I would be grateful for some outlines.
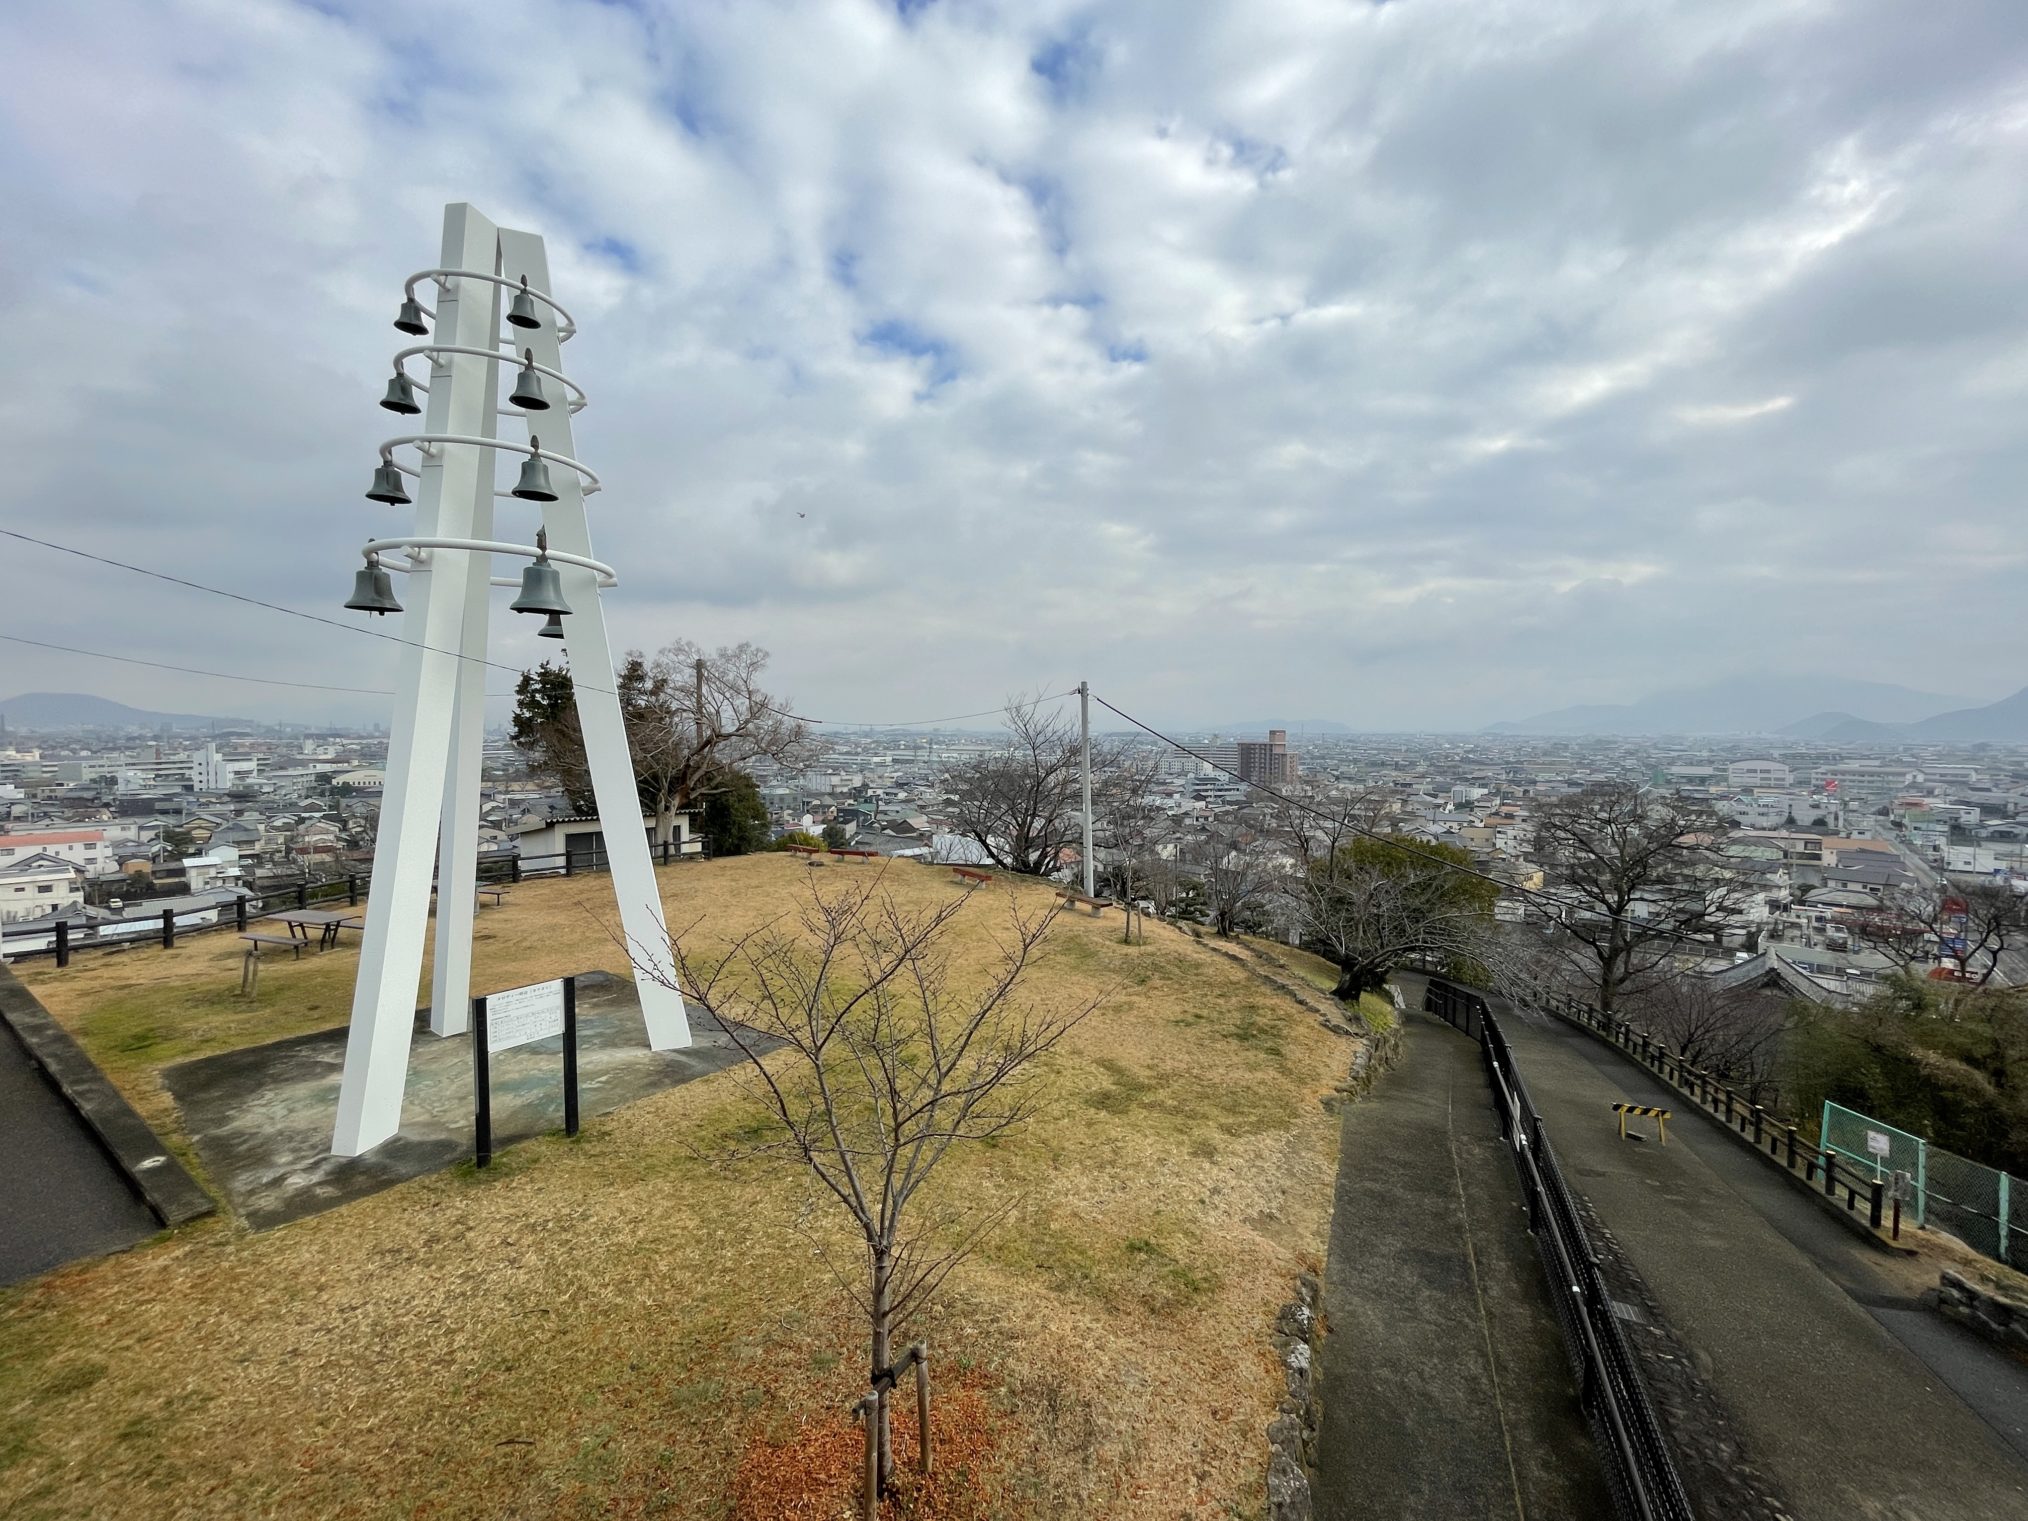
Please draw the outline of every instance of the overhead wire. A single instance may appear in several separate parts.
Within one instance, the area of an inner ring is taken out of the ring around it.
[[[1090,698],[1128,723],[1207,766],[1295,810],[1309,814],[1357,836],[1383,844],[1426,863],[1485,882],[1552,908],[1559,922],[1574,906],[1540,890],[1523,887],[1493,874],[1416,848],[1402,839],[1354,823],[1348,818],[1335,815],[1304,800],[1278,791],[1217,762],[1128,713],[1093,691]],[[1679,931],[1660,929],[1648,922],[1615,913],[1581,907],[1577,910],[1589,918],[1636,927],[1646,938],[1665,938],[1697,946],[1708,952],[1714,949],[1711,943]]]
[[[254,676],[203,669],[86,649],[4,633],[0,633],[0,640],[76,655],[214,678],[297,688],[392,697],[391,691]]]
[[[466,661],[519,676],[525,674],[521,668],[429,644],[368,626],[344,622],[207,584],[1,527],[0,535],[138,575],[338,629]],[[593,687],[586,689],[611,694],[611,688]],[[367,689],[339,689],[363,691]]]

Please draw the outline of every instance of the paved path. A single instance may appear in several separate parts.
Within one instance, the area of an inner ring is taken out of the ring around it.
[[[1663,1314],[1729,1410],[1749,1452],[1780,1484],[1797,1520],[2020,1521],[2028,1517],[2028,1369],[1916,1303],[1901,1264],[1848,1233],[1786,1181],[1614,1049],[1558,1019],[1494,1005],[1572,1185],[1585,1194],[1648,1285]],[[1677,1107],[1667,1146],[1619,1141],[1608,1105],[1618,1099]]]
[[[1325,1414],[1318,1449],[1315,1514],[1322,1521],[1431,1517],[1451,1521],[1583,1521],[1611,1516],[1609,1502],[1554,1320],[1512,1165],[1500,1140],[1477,1044],[1418,1013],[1409,1017],[1401,1061],[1360,1101],[1346,1107],[1323,1304],[1328,1327],[1318,1363]]]
[[[123,1248],[156,1232],[159,1223],[66,1100],[33,1063],[11,1029],[0,1020],[0,1284],[16,1282],[73,1260]]]

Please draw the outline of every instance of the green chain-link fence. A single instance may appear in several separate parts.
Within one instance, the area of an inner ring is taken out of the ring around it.
[[[1932,1145],[1920,1138],[1826,1100],[1821,1123],[1821,1142],[1826,1148],[1885,1179],[1904,1178],[1916,1225],[1946,1231],[1980,1252],[2010,1265],[2028,1267],[2028,1182]]]

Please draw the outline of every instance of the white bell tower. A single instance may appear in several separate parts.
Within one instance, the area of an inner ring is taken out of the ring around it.
[[[399,1129],[434,868],[438,892],[430,1028],[439,1037],[468,1030],[490,588],[512,585],[545,605],[559,592],[568,611],[550,611],[545,631],[562,639],[575,679],[575,699],[623,933],[636,963],[647,963],[635,981],[650,1047],[660,1050],[690,1045],[688,1020],[669,961],[660,903],[612,673],[615,669],[598,590],[618,584],[613,569],[592,558],[584,497],[598,489],[597,476],[575,459],[572,419],[587,397],[561,370],[560,346],[577,327],[552,296],[544,240],[532,233],[500,229],[466,203],[446,207],[440,267],[410,277],[397,327],[424,337],[398,354],[384,407],[403,414],[418,410],[405,365],[420,360],[429,369],[423,431],[383,442],[372,497],[400,506],[415,481],[413,533],[370,540],[352,607],[371,612],[403,611],[404,649],[332,1150],[353,1157],[391,1138]],[[536,545],[494,539],[496,497],[509,513],[540,507]],[[495,466],[502,452],[522,456],[520,481],[511,492],[495,489]],[[495,554],[532,559],[529,578],[490,576]],[[406,574],[407,609],[394,600],[388,570]],[[510,406],[501,406],[503,369],[512,368]],[[529,442],[498,437],[502,417]],[[417,296],[425,285],[435,293],[433,315]]]

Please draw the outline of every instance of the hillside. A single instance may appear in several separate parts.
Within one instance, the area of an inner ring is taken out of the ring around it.
[[[1913,723],[1880,723],[1843,715],[1823,715],[1843,719],[1812,736],[1839,743],[1887,742],[1900,741],[1920,743],[2028,743],[2028,687],[1989,705],[1955,709]]]
[[[483,1175],[462,1166],[258,1235],[223,1219],[39,1281],[0,1299],[0,1460],[23,1515],[656,1515],[761,1516],[841,1515],[855,1457],[846,1407],[863,1381],[863,1346],[818,1248],[849,1271],[857,1249],[794,1166],[725,1157],[761,1132],[741,1075],[729,1071],[589,1120],[582,1138],[524,1142]],[[1354,1042],[1320,1027],[1321,997],[1159,923],[1138,948],[1121,945],[1117,917],[1058,919],[1026,987],[1049,1004],[1108,996],[1048,1061],[1045,1107],[1027,1127],[952,1160],[945,1197],[1008,1211],[923,1325],[965,1472],[952,1514],[1118,1516],[1259,1514],[1266,1460],[1262,1435],[1283,1386],[1266,1337],[1299,1272],[1321,1262],[1339,1129],[1325,1102],[1348,1069]],[[170,1062],[343,1022],[356,950],[270,963],[255,1000],[235,994],[239,942],[227,933],[26,973],[35,990],[156,1124],[177,1122],[157,1074]],[[934,907],[963,892],[946,871],[916,865],[816,867],[772,855],[674,866],[659,873],[665,913],[706,954],[746,928],[796,912],[812,884],[827,892],[879,879],[904,909]],[[613,916],[608,878],[527,882],[478,919],[475,988],[627,963],[601,926]],[[1010,900],[999,885],[972,893],[954,929],[959,981],[982,976]],[[1043,884],[1019,884],[1013,898],[1028,913],[1052,902]]]
[[[1581,705],[1487,726],[1486,732],[1547,735],[1779,733],[1801,722],[1814,723],[1820,717],[1866,714],[1878,722],[1909,722],[1965,703],[1965,699],[1888,684],[1824,676],[1750,676],[1658,692],[1630,703]]]
[[[198,729],[220,726],[238,726],[249,722],[245,719],[159,712],[141,709],[90,694],[74,693],[29,692],[0,701],[0,715],[11,725],[28,729],[158,729],[164,727]]]

